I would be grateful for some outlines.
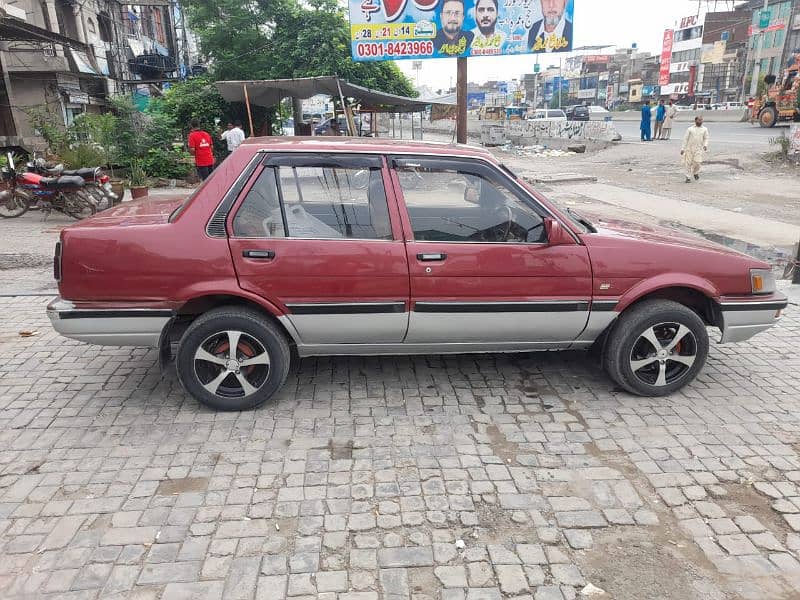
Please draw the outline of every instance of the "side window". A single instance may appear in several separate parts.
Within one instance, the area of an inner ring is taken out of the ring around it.
[[[468,171],[408,166],[397,168],[400,183],[415,239],[420,241],[473,242],[488,243],[541,243],[546,241],[543,219],[509,190],[500,184]]]
[[[281,167],[279,169],[279,183],[283,198],[289,237],[306,238],[326,238],[391,240],[392,236],[387,201],[380,169],[365,169],[333,167]]]
[[[234,236],[248,238],[282,238],[286,236],[284,221],[282,216],[276,181],[274,168],[268,167],[262,171],[257,180],[251,188],[235,216],[232,224]]]

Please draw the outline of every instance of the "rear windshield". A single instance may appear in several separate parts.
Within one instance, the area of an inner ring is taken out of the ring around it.
[[[566,115],[561,111],[549,111],[548,113],[548,117],[561,117]]]

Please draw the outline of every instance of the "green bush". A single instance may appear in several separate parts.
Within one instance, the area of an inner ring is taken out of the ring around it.
[[[79,143],[63,149],[59,153],[60,158],[68,169],[77,169],[83,167],[88,167],[103,166],[106,164],[107,156],[103,149],[97,146],[86,143]]]
[[[141,166],[147,175],[154,178],[177,179],[181,179],[187,176],[191,169],[191,165],[183,161],[191,156],[186,152],[174,149],[166,150],[162,148],[150,148],[142,159]]]

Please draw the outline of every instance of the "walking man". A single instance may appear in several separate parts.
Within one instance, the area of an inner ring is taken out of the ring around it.
[[[665,120],[666,112],[666,108],[664,104],[664,100],[660,100],[656,110],[655,128],[654,135],[654,139],[658,140],[663,139],[663,125]]]
[[[641,122],[640,126],[641,136],[641,141],[651,141],[651,120],[652,116],[649,101],[645,101],[641,110]]]
[[[662,132],[662,139],[669,140],[671,136],[671,131],[673,124],[675,118],[677,117],[678,111],[674,104],[672,100],[669,100],[669,105],[666,109],[666,113],[663,125]]]
[[[188,139],[188,148],[190,153],[194,156],[197,173],[201,180],[205,180],[210,175],[214,165],[213,144],[210,134],[200,128],[198,119],[194,118],[190,122],[191,130]]]
[[[692,179],[699,180],[699,173],[705,154],[708,150],[709,138],[709,133],[707,129],[703,124],[703,117],[699,116],[695,118],[695,124],[689,127],[684,137],[681,152],[686,170],[686,183],[690,183]]]
[[[225,141],[227,145],[228,156],[229,155],[238,148],[245,139],[245,135],[241,127],[241,122],[237,121],[235,124],[229,122],[226,130],[221,135],[221,139]]]

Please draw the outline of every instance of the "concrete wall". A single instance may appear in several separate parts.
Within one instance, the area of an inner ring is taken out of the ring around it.
[[[742,122],[747,114],[745,110],[697,110],[699,111],[690,110],[688,111],[679,111],[676,121],[691,124],[696,116],[702,116],[705,122]],[[641,113],[637,110],[633,110],[628,112],[612,112],[614,121],[635,122],[641,121]],[[653,110],[653,118],[655,118],[655,107],[651,106]]]
[[[598,121],[545,121],[529,120],[527,121],[511,121],[506,124],[506,137],[517,143],[535,143],[541,140],[546,140],[550,139],[611,142],[619,136],[612,122]]]

